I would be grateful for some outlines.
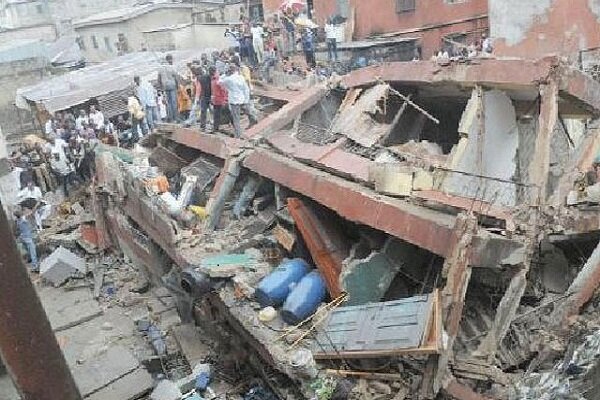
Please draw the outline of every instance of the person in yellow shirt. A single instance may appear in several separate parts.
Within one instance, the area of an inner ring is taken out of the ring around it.
[[[177,100],[178,110],[181,118],[186,119],[189,117],[189,114],[192,107],[192,102],[188,94],[186,89],[184,85],[179,85],[177,93]]]
[[[139,100],[134,96],[129,96],[128,99],[128,111],[130,115],[131,119],[132,130],[133,140],[134,143],[139,140],[140,133],[143,135],[147,134],[146,125],[142,122],[144,121],[145,113]]]

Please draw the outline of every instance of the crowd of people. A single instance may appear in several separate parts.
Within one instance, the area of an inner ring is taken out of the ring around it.
[[[38,271],[38,260],[34,239],[37,233],[44,228],[44,220],[50,216],[52,205],[47,201],[49,192],[60,193],[67,198],[72,188],[90,180],[94,174],[94,147],[101,136],[105,135],[106,122],[102,113],[93,104],[87,113],[82,109],[76,118],[72,113],[58,113],[45,124],[46,140],[30,136],[19,149],[12,152],[10,156],[12,171],[15,175],[19,186],[14,207],[14,216],[17,236],[28,252],[32,271]]]
[[[303,52],[308,68],[316,68],[315,49],[320,30],[318,26],[300,12],[291,8],[282,10],[281,14],[275,14],[263,23],[258,21],[251,23],[249,19],[245,18],[238,25],[226,29],[225,35],[229,40],[229,46],[239,53],[242,60],[252,66],[265,67],[271,66],[275,63],[288,59],[299,50]],[[330,17],[322,30],[327,47],[330,62],[338,61],[337,42],[342,35],[341,17]]]

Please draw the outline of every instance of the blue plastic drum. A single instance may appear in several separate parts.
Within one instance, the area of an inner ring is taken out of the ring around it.
[[[324,279],[318,271],[312,271],[304,277],[294,288],[286,300],[281,313],[282,318],[286,323],[294,325],[302,321],[314,313],[325,298],[327,293]]]
[[[298,283],[311,269],[309,265],[302,259],[284,260],[276,269],[264,278],[262,280],[255,291],[256,298],[262,307],[271,306],[278,306],[284,303],[290,292],[292,287]]]

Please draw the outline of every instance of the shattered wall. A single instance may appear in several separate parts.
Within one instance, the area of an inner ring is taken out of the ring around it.
[[[491,37],[495,39],[495,54],[501,56],[514,56],[532,59],[539,58],[545,55],[556,53],[568,56],[573,62],[578,59],[579,51],[600,46],[600,0],[489,0],[489,20]]]
[[[511,100],[504,92],[496,90],[490,91],[483,91],[483,99],[484,121],[481,121],[481,106],[477,91],[474,90],[461,121],[459,130],[463,136],[453,150],[449,162],[449,169],[463,173],[449,172],[443,182],[442,187],[445,192],[466,197],[482,199],[489,202],[512,207],[516,202],[516,187],[511,183],[503,182],[513,180],[517,171],[517,151],[519,144],[519,137],[516,122],[516,112]],[[474,175],[487,177],[479,178]]]

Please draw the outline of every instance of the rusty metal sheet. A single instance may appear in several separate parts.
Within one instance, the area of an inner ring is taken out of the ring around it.
[[[330,294],[332,298],[337,298],[341,293],[339,278],[342,268],[343,261],[348,255],[349,250],[347,244],[338,228],[328,221],[319,217],[299,199],[295,198],[288,198],[288,210],[303,238],[314,261],[323,276]]]
[[[386,302],[355,306],[342,307],[332,311],[327,320],[317,334],[313,350],[316,353],[388,351],[392,353],[399,350],[417,348],[421,346],[426,338],[426,332],[428,324],[433,318],[433,302],[434,296],[430,294]]]

